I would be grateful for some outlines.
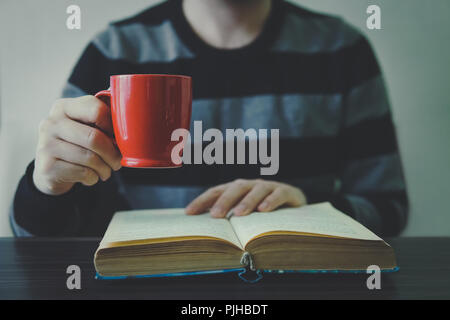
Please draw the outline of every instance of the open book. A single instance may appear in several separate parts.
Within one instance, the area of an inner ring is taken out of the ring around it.
[[[332,207],[328,202],[297,208],[282,209],[267,213],[255,213],[242,217],[232,217],[228,219],[216,219],[207,214],[192,216],[184,215],[184,209],[167,209],[116,212],[96,252],[94,261],[97,272],[100,276],[107,277],[147,275],[179,273],[212,270],[221,270],[248,267],[254,270],[366,270],[369,265],[377,265],[382,269],[396,269],[396,263],[393,249],[379,237],[351,218]]]

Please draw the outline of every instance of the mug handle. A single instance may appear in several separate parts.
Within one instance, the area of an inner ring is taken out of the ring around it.
[[[98,98],[110,107],[111,107],[111,92],[109,87],[107,90],[103,90],[96,93],[95,96],[96,97]],[[117,147],[117,143],[114,136],[113,137],[113,142]]]

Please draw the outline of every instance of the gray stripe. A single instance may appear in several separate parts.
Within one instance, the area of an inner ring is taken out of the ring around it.
[[[356,29],[349,25],[339,18],[334,17],[320,18],[307,18],[301,17],[293,13],[288,13],[285,18],[285,22],[282,27],[281,33],[274,44],[272,50],[276,51],[306,53],[308,54],[322,52],[332,52],[348,46],[354,43],[362,37]]]
[[[225,132],[226,129],[241,128],[245,130],[250,128],[259,129],[280,129],[280,137],[312,136],[333,136],[338,133],[342,106],[342,96],[338,94],[334,95],[307,95],[293,94],[282,96],[268,95],[234,98],[210,99],[199,99],[193,101],[191,127],[193,129],[193,121],[202,120],[203,129],[216,128]],[[86,95],[84,91],[71,83],[67,83],[63,91],[63,98],[71,98]]]
[[[259,129],[280,129],[280,137],[314,136],[333,136],[338,133],[340,121],[342,95],[305,95],[293,94],[280,96],[270,95],[263,95],[248,97],[213,99],[201,99],[193,101],[192,121],[201,119],[203,123],[203,130],[210,128],[216,128],[221,130],[239,128],[246,130],[250,128]]]
[[[134,63],[159,62],[167,62],[172,61],[178,58],[192,58],[194,55],[179,39],[170,21],[165,21],[161,24],[156,26],[150,26],[137,23],[121,26],[110,25],[108,29],[100,34],[93,40],[93,44],[109,59],[122,59]]]
[[[88,94],[84,92],[84,91],[77,86],[68,82],[69,83],[66,83],[62,91],[62,98],[75,98],[86,95]]]
[[[389,100],[387,94],[387,92],[383,78],[380,76],[370,80],[359,86],[352,89],[345,98],[346,117],[344,126],[350,126],[366,120],[380,117],[390,112]]]
[[[122,59],[134,63],[159,62],[169,62],[179,58],[193,58],[194,54],[185,46],[178,36],[170,21],[165,21],[161,24],[156,26],[150,26],[139,23],[120,26],[110,25],[108,29],[95,37],[93,43],[108,59]],[[288,13],[279,36],[272,47],[272,51],[284,51],[306,53],[331,52],[350,45],[362,36],[357,31],[339,18],[302,18],[292,13]]]
[[[342,191],[350,193],[381,192],[398,191],[405,190],[404,178],[402,172],[400,158],[398,154],[392,154],[356,161],[348,164],[344,170],[342,177]]]

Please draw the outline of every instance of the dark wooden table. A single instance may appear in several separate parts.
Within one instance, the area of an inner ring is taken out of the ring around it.
[[[381,280],[381,290],[368,290],[366,286],[367,274],[291,274],[275,275],[265,274],[262,280],[254,284],[243,283],[235,274],[129,280],[100,281],[94,279],[95,272],[92,259],[100,239],[26,239],[0,238],[0,299],[247,299],[408,299],[450,299],[450,238],[400,238],[387,240],[395,249],[400,269],[399,273],[383,274]],[[68,290],[66,286],[66,267],[74,264],[81,267],[81,290]]]

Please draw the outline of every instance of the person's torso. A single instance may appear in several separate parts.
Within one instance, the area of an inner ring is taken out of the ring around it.
[[[192,30],[183,15],[178,1],[170,1],[136,16],[113,24],[93,41],[92,55],[103,55],[111,60],[106,74],[152,73],[157,74],[180,74],[193,76],[193,94],[191,136],[194,135],[194,121],[200,121],[203,132],[212,128],[218,129],[225,135],[226,129],[263,130],[279,129],[279,170],[275,175],[261,176],[261,164],[186,164],[180,169],[122,169],[118,177],[123,191],[133,208],[164,207],[183,207],[208,187],[241,178],[253,179],[260,178],[286,182],[303,188],[326,192],[333,189],[339,165],[339,132],[342,124],[343,100],[348,86],[346,72],[351,64],[345,51],[357,45],[360,35],[338,18],[315,14],[281,1],[277,1],[261,35],[249,46],[234,50],[221,50],[210,47],[201,41]],[[93,79],[93,90],[106,88],[105,77],[99,77],[98,81]]]

